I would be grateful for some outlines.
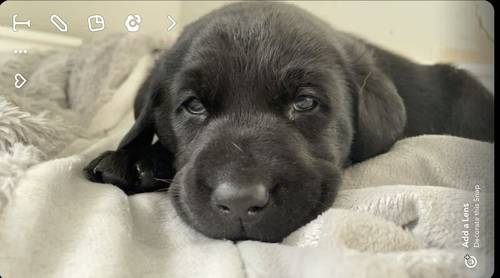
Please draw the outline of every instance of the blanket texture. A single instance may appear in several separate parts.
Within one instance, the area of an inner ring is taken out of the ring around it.
[[[169,46],[169,41],[156,42],[147,38],[127,35],[88,43],[75,50],[53,53],[41,53],[27,61],[9,60],[0,69],[0,273],[3,277],[332,277],[489,277],[493,267],[493,144],[449,136],[422,136],[401,140],[387,153],[348,168],[337,199],[330,209],[277,244],[248,241],[237,242],[210,239],[193,230],[179,218],[165,192],[149,193],[127,196],[114,186],[91,183],[83,177],[82,168],[100,152],[115,148],[133,122],[132,104],[136,93],[151,67],[158,46]],[[31,73],[27,89],[19,93],[5,77],[20,69]]]

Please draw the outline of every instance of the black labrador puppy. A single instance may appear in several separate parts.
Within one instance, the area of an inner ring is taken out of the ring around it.
[[[494,97],[468,73],[448,65],[420,65],[334,29],[315,17],[293,6],[279,3],[237,3],[213,12],[186,27],[174,46],[161,56],[138,94],[135,105],[136,122],[115,151],[106,152],[87,165],[85,172],[90,181],[115,184],[129,194],[153,191],[170,186],[170,197],[182,218],[191,226],[210,237],[243,240],[278,241],[317,216],[332,204],[341,179],[341,172],[344,167],[385,152],[400,138],[425,134],[447,134],[488,141],[494,141]]]

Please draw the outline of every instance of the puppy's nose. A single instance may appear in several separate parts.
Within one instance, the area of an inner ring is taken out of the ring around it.
[[[234,217],[240,218],[243,220],[252,218],[259,214],[268,203],[269,199],[269,191],[265,186],[261,184],[242,186],[236,186],[229,183],[223,183],[216,188],[212,194],[212,202],[217,210],[224,215]]]

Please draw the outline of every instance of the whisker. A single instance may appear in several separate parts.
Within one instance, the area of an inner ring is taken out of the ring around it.
[[[165,179],[154,178],[154,180],[170,184],[174,181],[173,180]]]
[[[241,147],[236,144],[235,142],[231,142],[232,145],[241,152],[244,153],[244,152]]]
[[[154,191],[155,192],[160,192],[169,191],[169,188],[161,188]]]

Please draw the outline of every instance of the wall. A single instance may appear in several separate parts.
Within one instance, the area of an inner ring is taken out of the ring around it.
[[[489,64],[493,62],[493,27],[494,11],[492,5],[485,1],[287,1],[305,9],[329,23],[336,28],[354,33],[379,45],[423,62],[447,61],[448,62]],[[225,1],[218,1],[202,2],[189,1],[181,8],[181,15],[184,22],[190,22],[209,11],[229,3]]]

